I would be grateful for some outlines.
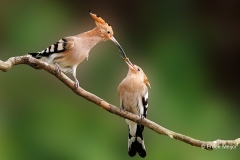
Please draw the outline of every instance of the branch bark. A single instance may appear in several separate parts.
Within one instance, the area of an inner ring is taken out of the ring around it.
[[[48,65],[48,64],[40,61],[36,59],[29,55],[26,55],[22,56],[12,57],[5,61],[6,62],[0,60],[0,68],[3,72],[7,72],[8,71],[15,65],[24,64],[26,64],[36,69],[43,69],[56,77],[60,80],[67,86],[71,89],[78,95],[94,103],[109,112],[122,117],[128,119],[145,126],[159,134],[168,136],[168,137],[176,139],[191,145],[194,146],[199,147],[203,149],[210,150],[216,149],[220,147],[225,148],[231,149],[235,149],[240,143],[240,138],[233,140],[218,140],[220,139],[213,141],[203,141],[195,139],[185,135],[174,132],[161,126],[156,123],[151,121],[146,118],[143,119],[136,115],[126,111],[122,110],[93,94],[87,91],[80,87],[77,89],[75,89],[74,84],[74,82],[64,74],[61,72],[57,72],[56,67]]]

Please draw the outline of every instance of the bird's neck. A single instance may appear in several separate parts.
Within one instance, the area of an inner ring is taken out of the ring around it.
[[[87,46],[88,48],[92,48],[93,47],[98,43],[102,41],[103,41],[103,39],[99,34],[99,30],[96,26],[95,28],[89,31],[81,33],[82,34],[80,34],[76,36],[84,40],[85,46]]]

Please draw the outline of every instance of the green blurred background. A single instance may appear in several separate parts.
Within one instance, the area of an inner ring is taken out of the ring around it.
[[[144,70],[148,77],[152,87],[149,91],[149,105],[148,118],[171,130],[202,140],[233,139],[240,137],[239,121],[240,69],[240,44],[239,1],[233,0],[212,1],[204,0],[173,0],[153,2],[149,1],[119,1],[113,2],[103,1],[71,1],[43,0],[39,1],[23,0],[2,0],[0,7],[0,59],[6,61],[9,57],[23,55],[29,52],[41,51],[63,37],[80,33],[94,28],[95,24],[88,12],[89,8],[113,26],[115,37],[122,46],[133,63],[137,64]],[[20,65],[14,67],[7,73],[0,72],[0,160],[54,160],[107,159],[111,160],[132,159],[127,155],[127,126],[122,118],[108,113],[99,107],[78,96],[56,78],[42,70],[36,70],[26,65]],[[82,63],[77,70],[77,74],[81,87],[119,107],[119,101],[117,93],[117,86],[127,74],[127,65],[117,56],[118,50],[114,43],[108,41],[99,43],[91,50],[89,60]],[[147,153],[147,159],[211,160],[216,159],[222,160],[239,158],[239,148],[234,150],[220,149],[213,151],[206,151],[157,134],[147,128],[144,132]],[[137,156],[133,159],[142,159]]]

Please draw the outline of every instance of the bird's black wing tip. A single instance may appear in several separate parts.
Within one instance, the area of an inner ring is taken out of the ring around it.
[[[40,59],[41,57],[41,55],[40,57],[38,52],[36,53],[37,52],[33,53],[28,53],[28,54],[37,59]]]
[[[33,57],[37,55],[39,53],[26,53],[28,54],[33,56]]]

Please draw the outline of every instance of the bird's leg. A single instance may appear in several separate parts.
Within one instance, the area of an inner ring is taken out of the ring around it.
[[[74,77],[75,81],[75,87],[77,90],[79,86],[79,82],[76,77]]]
[[[57,63],[53,63],[56,65],[56,69],[57,73],[60,73],[61,71],[60,67]]]
[[[75,88],[78,89],[79,85],[79,81],[77,80],[76,73],[76,68],[73,68],[73,75],[75,82]]]

